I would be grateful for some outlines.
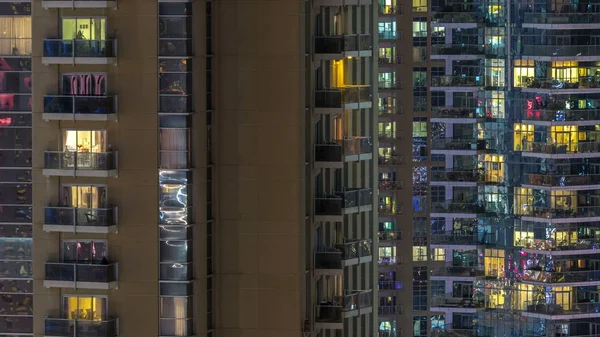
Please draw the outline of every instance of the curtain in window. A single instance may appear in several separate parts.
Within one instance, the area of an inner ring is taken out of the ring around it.
[[[160,131],[160,168],[171,169],[181,169],[188,168],[190,163],[190,158],[189,129],[185,128],[162,128]]]
[[[4,36],[0,40],[0,55],[31,55],[31,40],[32,34],[31,21],[31,17],[17,17],[11,16],[9,17],[0,17],[0,31],[5,32]]]

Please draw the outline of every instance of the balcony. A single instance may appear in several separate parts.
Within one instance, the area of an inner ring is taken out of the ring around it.
[[[564,105],[562,109],[549,109],[523,110],[521,116],[521,120],[527,121],[531,121],[531,124],[544,126],[563,125],[593,125],[600,124],[600,109],[592,109],[570,110],[564,109]]]
[[[46,65],[53,64],[68,64],[72,65],[81,64],[115,64],[117,57],[117,40],[82,40],[60,39],[45,39],[43,52],[42,63]]]
[[[378,86],[379,90],[398,90],[403,88],[403,82],[399,80],[392,80],[388,81],[384,80],[380,80],[379,82],[378,80]]]
[[[476,312],[476,309],[481,309],[485,307],[485,302],[483,298],[471,297],[461,297],[455,296],[451,293],[441,295],[436,295],[432,296],[431,305],[432,311],[441,311],[464,312],[469,312],[473,313]]]
[[[383,117],[389,117],[405,115],[404,114],[403,106],[381,106],[379,107],[378,108],[378,115],[380,118]]]
[[[518,214],[520,214],[522,220],[527,221],[559,223],[572,223],[577,218],[579,222],[600,221],[600,206],[577,206],[569,208],[553,208],[533,206],[525,207],[518,209]]]
[[[446,90],[452,90],[452,89],[464,91],[472,91],[472,89],[476,89],[484,86],[484,76],[456,76],[446,75],[444,76],[431,76],[431,86],[435,88],[447,88]],[[445,89],[435,89],[438,90],[443,90]],[[457,89],[462,88],[464,89]]]
[[[600,60],[600,45],[526,45],[522,46],[522,58],[525,59],[540,61],[596,61]]]
[[[395,142],[404,138],[404,133],[401,131],[385,130],[387,131],[379,131],[378,138],[380,143],[386,143]]]
[[[470,281],[476,278],[484,277],[484,270],[482,266],[461,266],[447,265],[447,266],[435,268],[431,271],[431,276],[432,280],[435,279],[460,278],[466,281]]]
[[[467,138],[463,139],[459,138],[436,138],[431,140],[431,144],[432,154],[445,154],[448,152],[459,155],[475,155],[478,151],[482,151],[486,150],[487,144],[486,140],[476,139],[474,135],[473,138]]]
[[[327,221],[342,222],[344,215],[368,211],[372,210],[373,200],[372,189],[368,188],[362,188],[352,189],[348,188],[343,192],[338,192],[332,195],[322,198],[315,198],[315,221]]]
[[[41,0],[42,8],[46,9],[65,8],[71,9],[86,8],[117,8],[117,0]]]
[[[329,300],[324,301],[315,307],[315,328],[320,329],[343,329],[345,318],[358,316],[371,313],[372,311],[372,291],[350,291],[350,294],[343,296],[336,296]]]
[[[396,315],[403,314],[403,306],[401,305],[379,305],[378,308],[378,314],[379,316],[386,315]]]
[[[45,262],[45,269],[44,288],[64,288],[87,289],[116,289],[118,286],[118,263],[103,264],[81,263],[57,262]]]
[[[440,27],[442,26],[450,29],[453,28],[477,28],[480,24],[484,23],[484,18],[481,12],[477,11],[474,9],[469,10],[460,12],[450,11],[445,11],[442,8],[441,11],[436,11],[432,9],[433,13],[433,17],[431,23],[433,27]]]
[[[378,9],[379,7],[379,14],[384,16],[387,15],[403,14],[403,6],[401,5],[385,5],[380,3]]]
[[[402,181],[394,181],[387,179],[389,180],[380,180],[378,183],[378,187],[380,191],[398,191],[403,190],[404,186]]]
[[[486,53],[485,45],[453,44],[434,44],[432,46],[431,59],[441,59],[462,60],[477,59],[485,57]]]
[[[317,144],[315,147],[315,168],[342,168],[345,162],[354,162],[366,160],[371,160],[373,156],[373,147],[370,137],[356,137],[339,140],[326,144]]]
[[[593,318],[600,317],[600,303],[596,302],[574,303],[564,303],[560,304],[529,301],[525,301],[525,310],[521,311],[522,316],[545,319],[558,320],[585,318]]]
[[[403,239],[403,232],[401,231],[391,231],[387,230],[381,231],[381,229],[378,233],[378,238],[380,242],[380,246],[381,245],[381,241],[394,241]]]
[[[556,256],[594,254],[598,254],[598,249],[600,246],[600,239],[596,238],[582,238],[575,240],[570,239],[556,240],[552,239],[548,240],[544,239],[535,239],[527,238],[518,243],[523,246],[522,251],[534,254],[549,255]]]
[[[111,318],[104,320],[95,320],[73,319],[62,318],[44,317],[44,337],[119,337],[119,322],[118,318]]]
[[[562,190],[566,189],[575,190],[598,188],[599,187],[594,185],[600,185],[600,175],[596,174],[592,175],[568,175],[556,174],[552,175],[548,174],[531,174],[525,173],[523,177],[523,187],[536,188],[558,189]],[[574,188],[567,188],[572,187]]]
[[[440,182],[457,185],[461,185],[461,183],[475,183],[483,180],[482,179],[481,174],[475,170],[465,170],[463,171],[451,169],[444,170],[431,170],[431,179],[432,185],[441,185],[435,183],[440,183]],[[474,184],[465,184],[470,186]]]
[[[402,64],[404,59],[400,56],[387,55],[385,56],[379,56],[378,58],[378,62],[379,66],[395,65]]]
[[[461,216],[456,217],[464,217],[468,214],[471,217],[476,217],[476,213],[482,213],[484,209],[475,202],[455,201],[451,200],[447,200],[443,202],[432,202],[431,213],[452,214],[460,214]]]
[[[600,143],[595,141],[581,141],[565,144],[555,144],[544,142],[523,142],[523,156],[542,158],[560,158],[564,159],[575,158],[593,158],[600,157]]]
[[[522,281],[527,283],[563,286],[585,286],[600,285],[600,271],[587,269],[585,270],[574,270],[563,272],[549,272],[534,270],[525,270]]]
[[[44,154],[44,163],[43,176],[71,176],[94,177],[118,177],[118,151],[110,152],[74,152],[46,151]]]
[[[44,110],[42,117],[45,121],[52,120],[73,120],[100,121],[117,120],[117,96],[82,96],[60,95],[49,95],[44,97]]]
[[[45,208],[45,216],[43,228],[44,232],[60,232],[83,233],[112,233],[117,232],[118,210],[117,206],[110,206],[106,208],[86,208],[64,207],[53,207],[49,206]]]
[[[484,115],[477,113],[481,108],[444,107],[432,108],[432,122],[459,123],[463,120],[462,122],[467,123],[474,123],[476,118],[482,118]]]
[[[572,13],[534,13],[530,12],[528,13],[524,13],[523,24],[523,28],[552,29],[583,29],[600,28],[600,13],[590,13],[586,12]]]
[[[381,291],[391,290],[395,291],[396,290],[400,290],[403,288],[402,283],[401,281],[380,280],[379,280],[378,283],[378,290]]]
[[[389,205],[379,205],[378,210],[378,215],[384,217],[390,217],[403,214],[403,207],[398,205],[397,206],[391,205],[387,204]]]
[[[378,162],[379,166],[400,166],[404,165],[404,156],[398,155],[386,155],[382,156],[378,156]]]
[[[344,110],[351,110],[371,108],[372,106],[372,95],[370,86],[346,86],[346,87],[315,91],[315,113],[320,114],[342,114]]]
[[[371,240],[359,240],[340,244],[335,244],[333,248],[319,248],[315,254],[315,273],[319,275],[339,275],[343,274],[343,268],[350,266],[372,261],[372,252],[371,248],[372,244]]]
[[[315,37],[315,58],[322,60],[336,60],[348,57],[370,57],[372,54],[372,39],[371,35],[346,35],[324,36],[319,36]]]
[[[401,35],[396,31],[380,31],[379,30],[378,35],[379,40],[395,40]]]
[[[570,80],[547,78],[529,78],[525,79],[523,85],[526,86],[521,89],[523,92],[538,93],[545,93],[566,94],[570,93],[574,94],[593,93],[600,93],[600,78],[589,76],[591,77],[581,77],[577,79]]]
[[[446,247],[459,246],[474,246],[482,243],[478,236],[478,232],[454,231],[446,231],[444,232],[435,232],[431,234],[431,246],[442,247],[442,246]],[[466,249],[473,249],[473,247],[465,248]]]

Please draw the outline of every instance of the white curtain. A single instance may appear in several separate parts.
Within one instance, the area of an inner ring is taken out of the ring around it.
[[[0,16],[0,55],[31,55],[31,40],[32,34],[31,17],[11,16]]]
[[[183,128],[162,128],[160,131],[160,167],[170,169],[180,169],[189,167],[190,150],[189,141],[189,129]]]

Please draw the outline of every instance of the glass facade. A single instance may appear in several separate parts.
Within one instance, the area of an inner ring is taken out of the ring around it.
[[[0,334],[9,335],[33,335],[33,272],[32,259],[32,136],[31,93],[32,84],[31,67],[31,3],[0,3],[0,25],[4,34],[0,38],[0,273],[0,289],[3,294],[0,300]]]
[[[192,119],[190,114],[194,111],[194,105],[191,99],[192,87],[193,52],[191,48],[192,28],[191,30],[192,10],[191,2],[158,2],[159,37],[158,44],[159,56],[159,93],[158,119],[159,123],[159,162],[158,166],[159,184],[159,267],[160,293],[160,313],[159,330],[161,336],[193,336],[195,332],[194,317],[194,289],[193,284],[194,276],[193,227],[194,221],[193,184],[191,146],[191,135]]]

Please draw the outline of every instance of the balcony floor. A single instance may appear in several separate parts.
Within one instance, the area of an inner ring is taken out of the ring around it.
[[[115,57],[42,57],[42,64],[47,65],[76,65],[80,64],[93,65],[103,65],[116,64],[117,58]]]
[[[42,8],[48,9],[57,8],[117,8],[117,1],[110,1],[88,0],[80,1],[56,0],[52,0],[46,1],[42,0]]]
[[[72,169],[43,169],[42,174],[46,176],[79,177],[118,177],[118,169],[108,170],[99,170],[77,169],[78,170]]]
[[[79,225],[80,226],[66,225],[44,224],[43,229],[44,232],[52,232],[75,233],[97,233],[102,234],[113,233],[117,233],[118,231],[117,225],[109,226],[101,226]]]
[[[41,118],[47,121],[54,120],[77,121],[106,121],[117,120],[117,113],[105,114],[98,114],[88,113],[84,114],[62,113],[43,113]]]
[[[118,281],[108,282],[90,282],[70,281],[48,280],[44,280],[43,284],[45,288],[62,288],[85,289],[98,289],[103,290],[118,289]]]

